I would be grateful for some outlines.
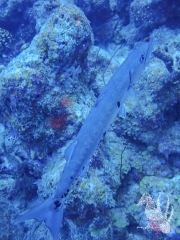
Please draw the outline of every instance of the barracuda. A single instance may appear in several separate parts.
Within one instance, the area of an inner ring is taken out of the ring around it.
[[[137,49],[133,50],[113,75],[101,93],[88,115],[75,139],[65,151],[66,164],[56,189],[54,195],[31,209],[17,220],[17,223],[25,221],[29,219],[34,219],[38,221],[44,221],[51,232],[53,240],[57,239],[59,233],[63,215],[63,208],[65,199],[75,180],[86,167],[93,154],[98,146],[99,142],[103,139],[110,125],[115,119],[118,113],[124,118],[126,114],[125,109],[125,101],[132,91],[132,87],[136,82],[146,66],[148,62],[152,49],[154,40],[152,39],[143,42]]]

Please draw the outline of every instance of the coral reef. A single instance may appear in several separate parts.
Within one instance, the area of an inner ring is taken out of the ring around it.
[[[144,28],[142,29],[148,28],[152,29],[153,28],[161,26],[165,23],[173,21],[175,25],[176,17],[178,17],[179,12],[178,5],[176,5],[177,1],[167,1],[165,2],[161,0],[154,0],[150,1],[146,0],[145,1],[141,0],[134,0],[131,4],[131,10],[130,8],[131,13],[131,17],[134,21],[136,27],[142,26]],[[173,14],[173,18],[172,20],[172,16]]]
[[[68,90],[71,94],[75,84],[78,84],[78,78],[81,71],[77,71],[77,75],[67,76],[73,65],[76,70],[83,68],[83,60],[90,45],[92,40],[89,22],[81,11],[73,5],[65,5],[56,10],[42,27],[40,32],[33,40],[30,46],[10,62],[8,66],[1,74],[1,99],[0,110],[2,114],[2,122],[5,124],[7,120],[12,124],[16,132],[21,139],[26,142],[37,148],[41,145],[42,152],[49,152],[53,147],[58,147],[62,144],[62,140],[72,134],[71,132],[63,137],[62,130],[71,120],[71,113],[67,110],[73,106],[66,102]],[[65,65],[67,70],[64,69]]]
[[[51,239],[49,230],[42,224],[32,221],[17,225],[13,224],[18,215],[38,202],[38,195],[42,200],[52,195],[55,189],[66,162],[64,156],[65,149],[73,140],[101,90],[138,41],[151,35],[155,35],[155,43],[152,57],[148,66],[134,87],[135,94],[126,101],[126,120],[118,117],[91,160],[86,175],[78,179],[66,198],[63,225],[58,239],[101,239],[105,240],[116,239],[138,240],[157,239],[156,232],[161,239],[179,239],[180,229],[179,207],[180,199],[179,183],[180,179],[180,56],[179,4],[176,0],[170,1],[154,0],[148,1],[134,0],[122,1],[112,0],[108,1],[104,0],[93,1],[89,0],[60,1],[52,0],[12,0],[6,1],[2,0],[0,4],[0,51],[0,114],[0,191],[1,197],[0,208],[2,215],[0,222],[0,239],[34,239]],[[142,195],[151,197],[150,202],[153,207],[144,214],[143,206],[136,207]],[[163,218],[158,221],[148,213],[156,213]],[[137,228],[148,226],[149,231]],[[167,229],[162,228],[164,218]],[[174,208],[173,217],[170,211],[165,211]],[[157,205],[153,199],[158,199]]]

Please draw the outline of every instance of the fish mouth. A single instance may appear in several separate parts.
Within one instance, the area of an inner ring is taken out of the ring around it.
[[[145,38],[144,41],[148,42],[148,48],[146,54],[146,59],[150,60],[149,59],[150,55],[152,51],[152,49],[154,45],[155,40],[154,36],[150,36],[152,37]]]

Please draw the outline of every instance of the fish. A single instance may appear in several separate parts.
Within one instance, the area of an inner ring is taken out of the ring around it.
[[[76,137],[66,149],[64,154],[66,161],[66,163],[54,194],[50,197],[34,207],[24,214],[19,217],[16,222],[17,223],[23,222],[30,219],[34,219],[40,222],[44,221],[49,229],[53,240],[56,240],[60,231],[63,217],[63,211],[66,197],[69,191],[72,187],[75,181],[87,168],[88,164],[99,144],[106,134],[106,133],[118,114],[124,118],[126,117],[125,102],[128,97],[132,94],[133,86],[137,81],[140,76],[147,65],[151,54],[154,43],[154,37],[151,37],[142,42],[137,48],[132,51],[112,76],[107,84],[101,92],[94,105],[91,109],[81,128]]]

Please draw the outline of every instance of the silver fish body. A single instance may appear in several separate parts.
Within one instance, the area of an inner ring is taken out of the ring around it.
[[[86,167],[90,159],[97,148],[99,143],[104,137],[110,125],[115,119],[118,113],[123,117],[125,117],[125,112],[124,103],[126,99],[130,94],[133,86],[143,71],[149,59],[152,49],[154,40],[151,37],[150,41],[143,42],[137,49],[133,50],[113,75],[101,93],[96,102],[90,111],[79,132],[75,139],[65,151],[66,164],[56,190],[53,196],[37,206],[36,206],[23,215],[18,218],[17,223],[33,218],[39,221],[45,221],[47,226],[50,230],[53,238],[53,240],[57,239],[63,215],[63,207],[65,198],[73,184],[75,180]]]
[[[79,132],[76,138],[72,144],[66,149],[65,155],[67,163],[64,169],[63,173],[56,190],[55,197],[62,197],[64,193],[66,194],[74,180],[81,173],[88,163],[94,152],[97,148],[99,143],[104,137],[110,125],[114,120],[118,113],[123,116],[124,108],[124,103],[126,99],[131,93],[132,88],[136,81],[143,71],[146,65],[150,55],[153,43],[153,39],[149,42],[143,42],[140,47],[134,50],[127,58],[117,70],[113,75],[101,93],[96,102],[90,111]]]

